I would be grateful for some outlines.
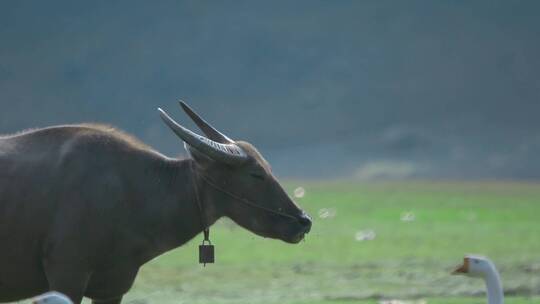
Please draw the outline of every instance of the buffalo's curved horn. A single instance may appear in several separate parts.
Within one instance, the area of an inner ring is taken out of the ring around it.
[[[217,161],[223,162],[232,165],[241,163],[247,159],[247,156],[241,147],[240,147],[234,143],[225,144],[217,142],[195,133],[185,128],[176,122],[164,111],[160,108],[157,108],[162,119],[174,133],[190,146],[196,149],[200,152]]]
[[[235,142],[217,130],[208,123],[202,118],[192,109],[184,102],[180,100],[179,102],[182,108],[187,114],[196,124],[204,133],[209,139],[213,140],[218,142],[228,144]]]

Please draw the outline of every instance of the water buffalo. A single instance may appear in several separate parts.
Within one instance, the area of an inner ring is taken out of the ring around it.
[[[167,251],[179,247],[225,215],[241,226],[261,236],[279,239],[291,243],[298,243],[311,228],[311,219],[289,197],[273,175],[270,166],[257,150],[247,142],[231,140],[207,123],[185,104],[180,103],[184,110],[207,136],[201,136],[181,126],[159,108],[161,118],[184,142],[191,158],[183,159],[168,158],[134,138],[109,126],[90,124],[56,126],[0,137],[0,302],[14,301],[52,290],[66,294],[75,303],[80,303],[83,296],[91,298],[94,304],[120,304],[123,294],[130,289],[141,265]]]

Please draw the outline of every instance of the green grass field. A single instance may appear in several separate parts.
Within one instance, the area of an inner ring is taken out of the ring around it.
[[[381,300],[398,299],[408,303],[485,303],[482,281],[448,274],[467,252],[490,256],[501,272],[508,303],[540,303],[540,185],[527,183],[481,182],[414,182],[392,183],[322,182],[290,182],[286,184],[290,193],[298,186],[305,187],[305,196],[296,200],[314,217],[313,229],[304,242],[294,245],[257,237],[226,220],[219,221],[212,229],[212,240],[216,247],[216,264],[204,268],[197,263],[197,247],[202,237],[197,238],[185,246],[161,257],[144,266],[132,290],[125,298],[125,303],[262,303],[315,304],[385,303]]]

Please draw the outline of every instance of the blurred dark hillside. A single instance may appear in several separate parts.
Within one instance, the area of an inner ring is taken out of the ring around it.
[[[105,122],[124,129],[168,155],[183,153],[181,144],[159,119],[155,107],[162,106],[188,127],[194,127],[179,110],[176,101],[182,98],[231,137],[249,140],[261,149],[280,176],[322,178],[340,177],[375,178],[540,178],[540,1],[237,1],[219,2],[185,1],[0,1],[0,134],[27,128],[85,121]]]

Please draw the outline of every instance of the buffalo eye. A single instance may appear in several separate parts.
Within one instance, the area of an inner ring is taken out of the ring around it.
[[[255,178],[260,180],[264,180],[265,179],[263,175],[256,173],[250,173],[251,176]]]

